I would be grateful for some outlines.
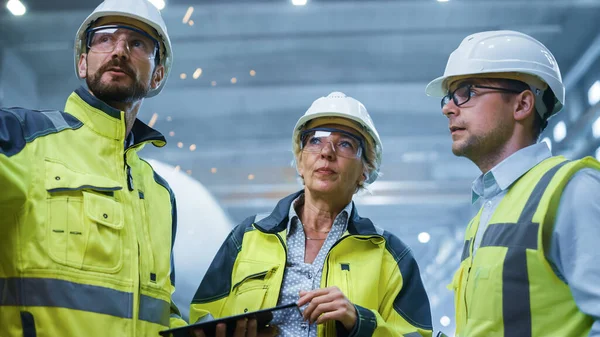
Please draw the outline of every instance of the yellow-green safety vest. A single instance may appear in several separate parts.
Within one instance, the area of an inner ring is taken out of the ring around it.
[[[524,174],[507,192],[492,215],[475,254],[473,254],[473,247],[482,211],[473,218],[467,228],[460,266],[454,277],[451,285],[455,293],[456,323],[457,337],[583,337],[588,335],[593,322],[592,318],[579,311],[567,284],[557,277],[548,260],[549,249],[557,210],[563,190],[571,177],[582,168],[592,168],[600,170],[600,163],[591,157],[569,162],[563,157],[552,157],[543,161]]]

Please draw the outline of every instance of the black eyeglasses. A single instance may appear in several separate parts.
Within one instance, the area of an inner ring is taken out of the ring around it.
[[[522,92],[517,90],[505,88],[497,87],[484,86],[480,85],[467,84],[458,87],[453,91],[449,93],[441,99],[441,109],[452,100],[456,106],[460,106],[466,103],[470,100],[474,92],[470,89],[474,88],[489,89],[498,91],[511,93],[518,94]]]

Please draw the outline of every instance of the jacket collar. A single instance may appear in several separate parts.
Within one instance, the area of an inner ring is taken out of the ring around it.
[[[66,103],[65,111],[73,115],[84,122],[85,125],[91,128],[99,134],[108,138],[125,142],[125,135],[126,129],[124,119],[124,112],[114,108],[92,95],[85,87],[80,87],[70,95]],[[152,142],[153,145],[160,147],[166,145],[166,139],[161,133],[153,129],[138,119],[136,119],[132,128],[133,137],[130,143],[128,140],[128,147],[135,146],[147,142]]]
[[[303,190],[292,194],[280,200],[270,215],[259,221],[255,225],[261,231],[274,234],[286,230],[288,221],[288,216],[291,203],[304,193]],[[349,218],[347,230],[352,235],[380,235],[371,220],[367,218],[363,218],[359,216],[356,206],[353,201],[352,213]]]

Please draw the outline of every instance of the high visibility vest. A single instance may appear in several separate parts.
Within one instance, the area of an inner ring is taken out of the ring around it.
[[[473,253],[473,244],[479,225],[482,210],[473,218],[467,228],[460,267],[453,277],[452,286],[455,293],[456,329],[457,336],[468,337],[494,337],[498,336],[515,337],[570,337],[587,336],[594,321],[578,309],[567,284],[557,277],[548,260],[549,249],[557,210],[563,190],[572,176],[582,168],[592,168],[600,170],[600,163],[591,157],[576,161],[568,161],[562,157],[551,157],[538,164],[519,179],[508,191],[495,210],[483,235],[479,248]]]

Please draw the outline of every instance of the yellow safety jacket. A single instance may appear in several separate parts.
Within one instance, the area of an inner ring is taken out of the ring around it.
[[[150,165],[137,156],[146,143],[165,146],[164,136],[136,119],[128,145],[125,149],[125,114],[100,101],[80,87],[67,100],[65,111],[35,111],[18,108],[0,109],[0,249],[0,337],[38,337],[153,336],[172,325],[184,324],[170,298],[174,288],[174,273],[172,269],[172,248],[176,227],[175,199],[167,183],[155,173]]]
[[[578,309],[567,284],[558,278],[547,259],[554,226],[554,222],[561,195],[570,178],[581,168],[600,168],[600,163],[590,157],[570,162],[562,157],[552,157],[543,161],[522,176],[508,191],[493,214],[482,238],[480,246],[473,256],[473,244],[479,224],[481,211],[474,217],[467,228],[461,264],[453,279],[452,286],[455,292],[456,326],[457,336],[466,337],[587,337],[594,320]]]
[[[326,258],[321,281],[321,287],[337,286],[356,307],[358,316],[352,336],[400,336],[415,337],[432,335],[431,315],[429,301],[421,280],[418,267],[409,248],[395,236],[378,228],[368,218],[361,218],[353,207],[347,230],[331,249]],[[269,216],[257,222],[254,216],[247,219],[232,231],[218,252],[200,285],[191,304],[190,322],[194,322],[209,314],[217,318],[273,307],[277,305],[283,280],[287,257],[286,232],[290,205],[302,192],[298,192],[281,200]],[[328,322],[318,326],[317,336],[322,337],[332,337],[337,335],[335,322]]]

